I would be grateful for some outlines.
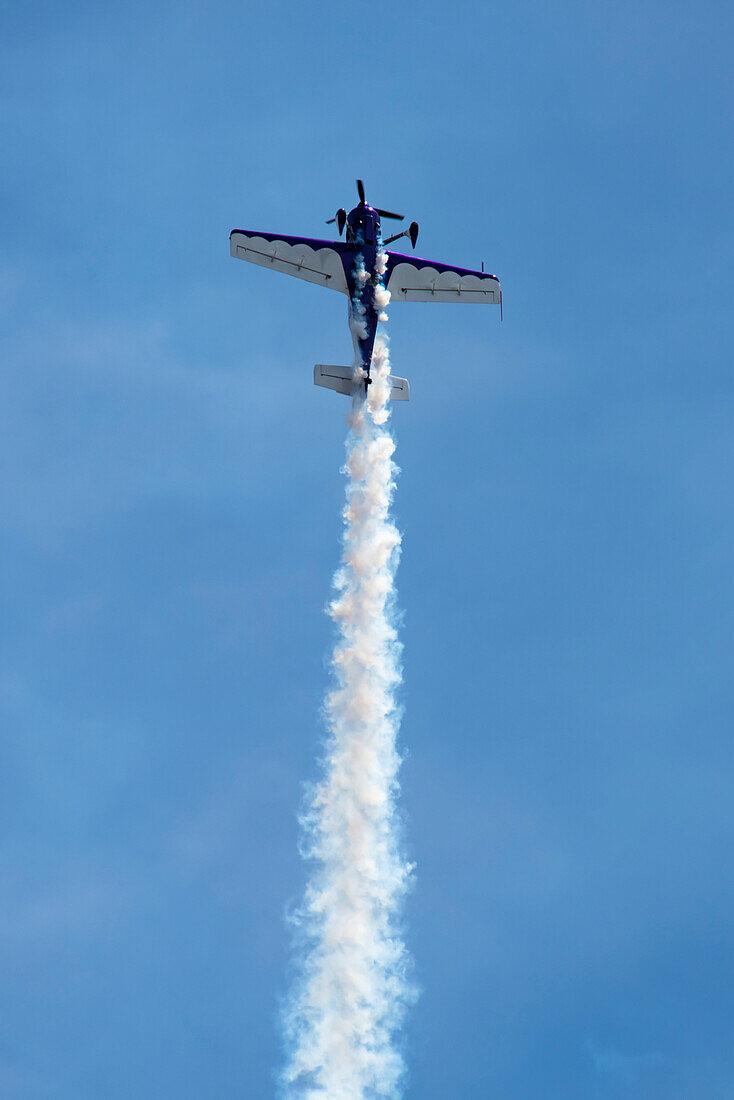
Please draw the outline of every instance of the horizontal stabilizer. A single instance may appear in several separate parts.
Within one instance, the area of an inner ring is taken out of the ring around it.
[[[391,384],[391,390],[390,399],[394,401],[398,400],[403,401],[409,401],[410,397],[410,389],[408,380],[392,375],[388,377]]]
[[[314,384],[324,387],[349,396],[354,392],[355,384],[353,378],[354,367],[345,366],[316,364],[314,368]],[[389,379],[391,386],[390,399],[395,400],[408,401],[410,393],[408,380],[391,375]]]
[[[354,389],[353,374],[353,368],[344,366],[316,364],[314,368],[314,384],[351,396]]]

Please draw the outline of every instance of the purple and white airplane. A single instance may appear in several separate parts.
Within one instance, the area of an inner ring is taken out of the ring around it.
[[[366,203],[363,182],[356,180],[360,203],[348,213],[342,208],[326,224],[336,223],[340,238],[346,227],[346,241],[330,241],[235,229],[230,233],[230,252],[232,256],[342,292],[349,297],[349,319],[357,357],[363,369],[317,364],[314,370],[314,383],[351,396],[358,386],[369,385],[373,349],[380,312],[380,287],[389,292],[391,302],[402,301],[502,304],[500,281],[493,275],[438,263],[386,250],[385,246],[402,237],[408,237],[414,249],[419,225],[413,221],[408,229],[381,240],[381,218],[404,220],[402,215],[374,208]],[[390,376],[392,400],[409,400],[409,386],[407,380]]]

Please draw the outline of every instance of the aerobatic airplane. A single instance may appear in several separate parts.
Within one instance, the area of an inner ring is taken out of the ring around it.
[[[426,260],[386,250],[385,246],[402,237],[408,237],[414,249],[418,233],[418,223],[412,222],[408,229],[381,240],[381,218],[403,220],[403,215],[371,207],[366,203],[363,182],[356,180],[360,203],[348,213],[342,208],[326,224],[336,224],[340,238],[346,227],[346,241],[331,241],[244,230],[233,230],[230,235],[230,252],[232,256],[342,292],[348,296],[350,325],[362,373],[351,367],[315,365],[314,383],[345,394],[352,394],[356,387],[369,385],[373,349],[380,312],[379,286],[389,291],[390,301],[447,302],[502,304],[500,281],[493,275]],[[409,387],[407,380],[391,376],[391,399],[409,400]]]

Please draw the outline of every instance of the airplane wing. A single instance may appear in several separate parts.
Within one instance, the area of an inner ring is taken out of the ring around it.
[[[230,235],[230,252],[232,256],[348,294],[345,264],[351,269],[355,249],[345,243],[243,230],[233,230]]]
[[[390,292],[391,301],[448,302],[501,304],[500,282],[495,275],[451,266],[388,251],[388,269],[386,275],[386,289]]]

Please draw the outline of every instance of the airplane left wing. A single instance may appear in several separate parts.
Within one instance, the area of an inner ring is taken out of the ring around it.
[[[243,230],[233,230],[230,235],[230,252],[232,256],[347,294],[348,288],[345,270],[345,261],[349,269],[353,262],[354,249],[345,243]]]
[[[391,302],[400,301],[480,303],[501,304],[500,281],[493,275],[420,259],[410,255],[388,252],[388,261],[385,285],[391,296]]]

